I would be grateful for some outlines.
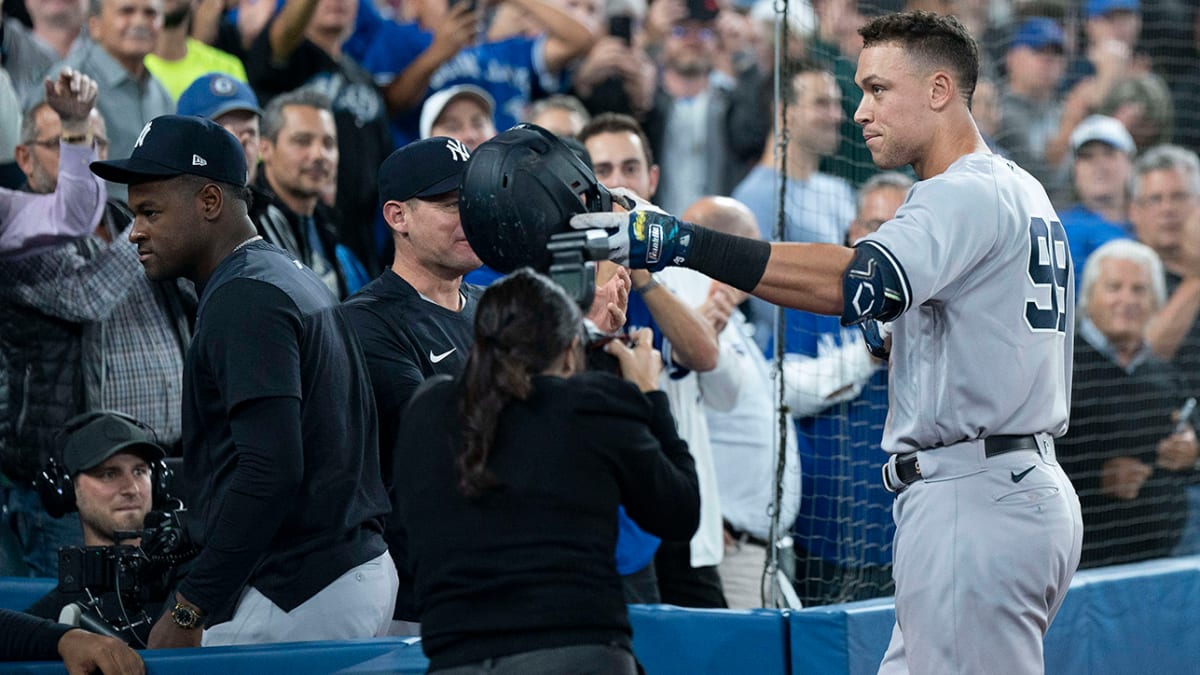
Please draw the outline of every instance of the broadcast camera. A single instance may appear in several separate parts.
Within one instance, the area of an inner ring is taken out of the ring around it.
[[[145,529],[114,532],[114,539],[119,542],[141,540],[137,545],[119,543],[115,545],[65,548],[59,550],[59,592],[68,597],[83,595],[85,599],[68,604],[62,611],[60,621],[120,639],[133,646],[144,646],[145,639],[158,614],[158,606],[169,594],[174,570],[195,556],[199,550],[188,538],[182,520],[182,504],[176,503],[180,508],[170,511],[152,511],[145,517]]]

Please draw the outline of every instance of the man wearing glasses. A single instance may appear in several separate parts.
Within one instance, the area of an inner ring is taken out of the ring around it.
[[[20,141],[14,149],[14,158],[27,179],[25,192],[0,191],[0,255],[23,251],[58,237],[67,238],[83,236],[92,232],[104,203],[103,185],[88,171],[87,164],[95,152],[107,152],[107,139],[98,148],[95,139],[105,139],[103,119],[94,111],[97,89],[95,81],[67,67],[55,81],[46,80],[46,97],[26,112],[20,131]],[[63,171],[60,178],[60,145]]]
[[[7,405],[7,415],[0,416],[0,508],[0,536],[15,535],[23,561],[0,560],[0,575],[11,574],[57,577],[57,548],[83,544],[77,519],[52,520],[45,511],[31,485],[64,422],[79,413],[98,408],[124,410],[154,428],[169,452],[181,437],[182,356],[190,338],[189,316],[196,301],[192,288],[146,280],[134,246],[126,239],[131,217],[124,203],[106,199],[105,187],[88,170],[89,161],[106,158],[107,144],[103,120],[92,112],[98,94],[94,80],[66,68],[55,81],[48,83],[46,104],[35,106],[27,115],[15,156],[26,178],[26,192],[0,191],[0,383],[0,409]]]

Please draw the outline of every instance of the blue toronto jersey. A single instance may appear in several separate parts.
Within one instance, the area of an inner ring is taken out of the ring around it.
[[[478,44],[464,49],[443,64],[434,72],[425,96],[454,85],[469,84],[481,87],[493,97],[496,105],[494,119],[497,130],[507,129],[523,119],[526,106],[533,98],[559,91],[560,83],[556,75],[549,73],[543,59],[545,38],[515,37],[496,42]],[[399,23],[388,21],[376,27],[374,37],[362,60],[364,67],[371,72],[380,86],[386,86],[432,44],[433,35],[414,23]],[[420,105],[391,118],[395,147],[401,147],[419,138]]]

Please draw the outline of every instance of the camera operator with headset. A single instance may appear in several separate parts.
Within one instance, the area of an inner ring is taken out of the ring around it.
[[[174,518],[183,505],[166,494],[170,474],[164,462],[165,452],[157,442],[153,430],[136,419],[115,411],[94,411],[77,416],[65,424],[60,458],[51,458],[37,484],[48,513],[58,517],[78,510],[85,547],[59,549],[59,585],[27,609],[27,613],[54,620],[73,615],[70,622],[123,639],[137,648],[145,645],[153,620],[160,614],[178,575],[176,565],[189,557],[180,537],[182,529]],[[172,510],[167,518],[159,518],[155,508]]]

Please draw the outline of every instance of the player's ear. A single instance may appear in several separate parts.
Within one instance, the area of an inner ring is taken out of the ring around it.
[[[197,204],[205,218],[211,220],[215,220],[220,214],[224,207],[225,197],[224,191],[220,187],[214,183],[206,183],[196,195]]]
[[[939,70],[933,73],[929,81],[929,103],[931,108],[936,111],[941,111],[957,97],[957,88],[956,83],[947,71]]]
[[[382,211],[385,221],[394,234],[402,236],[407,236],[409,227],[409,222],[411,215],[408,206],[402,202],[394,200],[389,200],[384,203]]]

